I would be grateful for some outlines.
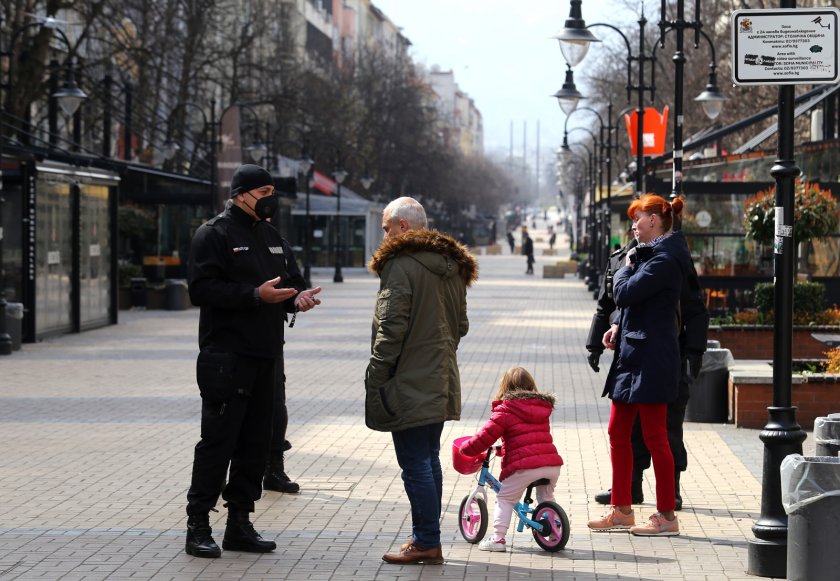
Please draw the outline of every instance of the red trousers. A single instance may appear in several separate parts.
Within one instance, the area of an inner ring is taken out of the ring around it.
[[[656,492],[657,508],[659,512],[675,510],[675,494],[674,463],[667,436],[666,422],[667,412],[667,404],[630,404],[613,401],[608,428],[612,469],[612,491],[611,504],[618,506],[628,506],[632,504],[631,487],[633,464],[633,454],[631,442],[631,432],[637,413],[640,417],[644,442],[651,454],[656,482]]]

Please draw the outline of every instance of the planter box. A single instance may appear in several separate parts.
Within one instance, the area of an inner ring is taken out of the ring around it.
[[[708,340],[718,340],[721,347],[729,349],[735,359],[755,360],[760,359],[773,359],[773,341],[774,327],[767,325],[722,325],[709,327],[708,334]],[[792,357],[796,359],[821,359],[830,347],[821,341],[814,338],[812,334],[826,335],[836,334],[840,339],[840,326],[795,326],[793,330],[792,345]]]
[[[543,278],[564,278],[566,273],[574,274],[577,269],[577,263],[573,261],[559,261],[553,265],[547,264],[543,266]]]
[[[767,407],[772,405],[773,390],[772,369],[767,361],[738,362],[730,371],[728,391],[729,403],[729,420],[739,427],[761,429],[766,425],[768,418]],[[840,374],[793,374],[791,382],[791,397],[792,405],[797,407],[796,420],[803,429],[812,430],[815,418],[825,416],[840,409]]]

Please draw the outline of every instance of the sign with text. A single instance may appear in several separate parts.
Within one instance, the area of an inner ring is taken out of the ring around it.
[[[758,84],[832,84],[840,81],[840,68],[837,63],[840,52],[840,37],[837,32],[840,21],[840,9],[834,8],[807,9],[735,10],[732,15],[731,28],[732,32],[733,78],[734,82],[741,85]]]

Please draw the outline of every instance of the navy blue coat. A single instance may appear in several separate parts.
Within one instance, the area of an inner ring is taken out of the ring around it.
[[[615,356],[608,375],[603,395],[624,403],[669,403],[677,398],[681,367],[680,347],[678,337],[681,325],[678,319],[683,281],[691,268],[691,258],[683,233],[677,231],[651,247],[637,248],[638,263],[619,269],[614,275],[613,284],[614,301],[620,310],[618,322],[619,330]]]

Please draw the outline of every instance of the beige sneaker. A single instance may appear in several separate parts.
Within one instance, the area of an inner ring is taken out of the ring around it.
[[[672,521],[668,521],[661,513],[657,512],[650,516],[646,524],[632,527],[630,530],[631,534],[638,536],[679,536],[679,527],[676,515]]]
[[[588,522],[588,526],[591,530],[596,531],[628,530],[635,525],[634,511],[633,510],[628,514],[624,514],[615,506],[610,506],[609,510],[600,518]]]

